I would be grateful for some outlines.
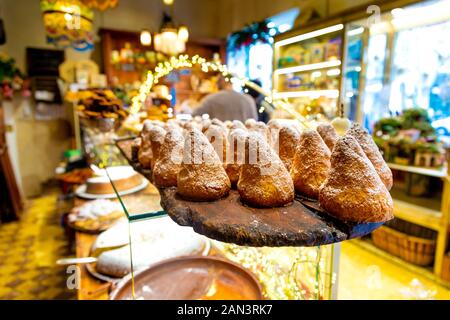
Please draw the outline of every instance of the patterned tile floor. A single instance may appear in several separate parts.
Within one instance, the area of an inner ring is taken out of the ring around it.
[[[61,224],[56,204],[57,192],[53,192],[38,199],[30,200],[28,208],[23,215],[21,221],[0,225],[0,300],[5,299],[76,299],[75,291],[66,290],[66,278],[65,269],[55,266],[55,261],[63,257],[72,256],[68,247],[68,241]],[[338,299],[418,299],[428,298],[443,299],[450,299],[450,290],[439,285],[418,274],[409,271],[396,264],[370,252],[350,241],[342,245],[340,265]]]
[[[61,224],[61,218],[56,211],[56,194],[54,192],[37,199],[30,200],[28,208],[23,214],[20,221],[0,225],[0,299],[18,299],[22,300],[29,299],[75,299],[75,292],[66,289],[66,278],[65,269],[55,265],[55,261],[63,257],[71,256],[67,239]]]

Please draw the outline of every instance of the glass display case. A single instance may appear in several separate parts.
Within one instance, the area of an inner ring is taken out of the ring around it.
[[[339,249],[339,245],[332,245],[313,247],[250,247],[216,241],[195,233],[191,227],[181,227],[169,218],[160,205],[160,197],[157,189],[151,185],[139,194],[128,196],[121,196],[116,192],[118,198],[128,219],[130,240],[133,245],[129,246],[129,275],[123,279],[111,296],[118,299],[133,299],[174,298],[192,283],[178,283],[176,293],[167,292],[167,282],[165,289],[158,292],[150,292],[154,286],[158,286],[160,282],[165,282],[164,278],[171,276],[160,273],[156,276],[144,276],[147,272],[161,264],[178,262],[187,264],[185,256],[209,259],[208,266],[217,260],[232,263],[228,265],[217,275],[217,268],[213,271],[202,265],[195,265],[195,272],[209,274],[197,283],[194,291],[182,297],[189,299],[216,299],[244,298],[248,283],[240,284],[245,287],[234,287],[234,283],[243,274],[234,271],[233,266],[251,275],[256,281],[263,298],[272,299],[288,299],[311,300],[336,298],[336,277]],[[227,278],[226,282],[230,287],[224,288],[223,279],[225,273]],[[174,270],[174,278],[181,270]],[[147,268],[151,264],[152,268]]]
[[[344,24],[339,23],[335,24],[329,24],[319,29],[293,31],[276,38],[274,45],[275,49],[273,81],[273,93],[275,98],[286,98],[298,113],[312,120],[319,120],[324,117],[330,119],[336,115],[338,103],[339,103],[342,65],[342,51],[344,39]]]

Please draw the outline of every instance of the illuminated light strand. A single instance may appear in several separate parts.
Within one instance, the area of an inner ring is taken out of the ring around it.
[[[293,109],[286,100],[275,98],[269,93],[264,91],[263,88],[252,82],[247,78],[240,77],[229,72],[227,66],[218,61],[208,61],[204,58],[197,55],[191,57],[185,53],[176,57],[172,57],[167,61],[158,63],[153,72],[149,70],[146,79],[139,89],[139,93],[132,99],[132,104],[130,108],[130,113],[135,114],[140,111],[154,85],[159,83],[160,79],[168,75],[174,70],[185,68],[191,68],[195,66],[200,66],[201,70],[206,73],[212,71],[221,73],[226,78],[230,77],[255,90],[265,96],[267,102],[285,110],[295,117],[305,128],[309,128],[310,126],[304,117],[294,110]]]

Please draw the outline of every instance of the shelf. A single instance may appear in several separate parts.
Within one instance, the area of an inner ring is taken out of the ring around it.
[[[274,73],[276,76],[286,74],[303,72],[308,71],[319,70],[329,68],[337,67],[341,65],[341,61],[339,60],[330,60],[332,61],[327,61],[318,63],[303,65],[296,66],[292,67],[282,68],[274,70]]]
[[[444,166],[442,169],[435,169],[422,167],[412,166],[400,165],[398,164],[388,163],[388,166],[392,169],[402,171],[419,174],[433,177],[444,178],[448,176],[447,170]]]
[[[441,220],[442,216],[441,212],[421,206],[406,202],[398,199],[394,199],[394,213],[395,217],[413,223],[429,228],[433,230],[439,231],[441,226]]]
[[[324,96],[331,98],[337,99],[339,96],[339,90],[310,90],[306,91],[302,91],[282,92],[274,93],[274,97],[279,98],[294,98],[307,97],[314,98]]]
[[[291,44],[300,42],[306,40],[319,37],[327,34],[339,31],[344,29],[344,25],[342,24],[339,24],[317,30],[303,34],[299,35],[286,39],[278,41],[275,43],[275,47],[278,48]]]

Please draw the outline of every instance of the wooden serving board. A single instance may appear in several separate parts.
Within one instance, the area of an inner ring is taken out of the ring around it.
[[[177,193],[177,187],[172,187],[159,190],[161,198],[161,205],[170,217],[179,225],[192,227],[198,233],[219,241],[233,243],[238,245],[259,247],[264,246],[274,247],[289,246],[314,246],[325,245],[363,236],[368,234],[384,223],[371,223],[359,224],[343,222],[333,218],[324,211],[317,202],[299,197],[290,205],[278,208],[251,208],[240,201],[239,193],[233,189],[227,197],[213,202],[193,202],[182,199]],[[131,143],[128,139],[128,143],[124,141],[116,143],[125,155]],[[139,166],[134,165],[135,168],[139,171]]]

